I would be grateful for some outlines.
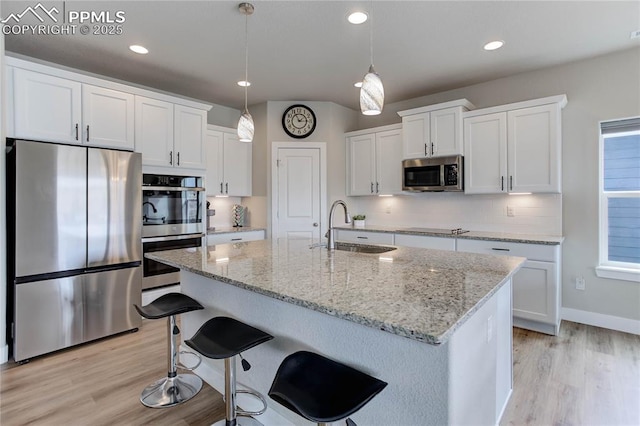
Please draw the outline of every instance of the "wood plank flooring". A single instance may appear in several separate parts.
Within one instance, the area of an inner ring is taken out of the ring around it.
[[[195,398],[185,404],[167,409],[148,409],[139,402],[139,394],[144,387],[166,374],[166,321],[144,321],[138,333],[128,333],[38,358],[24,365],[6,364],[0,367],[0,426],[31,425],[208,425],[224,417],[224,407],[221,395],[206,384]],[[612,331],[564,321],[559,336],[554,337],[514,328],[514,391],[501,423],[505,425],[640,425],[640,336]]]

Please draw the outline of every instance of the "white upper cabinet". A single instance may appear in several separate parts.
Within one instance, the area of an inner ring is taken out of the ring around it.
[[[206,169],[206,183],[207,195],[212,196],[220,195],[229,196],[252,196],[252,143],[239,142],[237,135],[233,129],[225,129],[209,126],[205,139]]]
[[[207,111],[180,105],[174,105],[174,156],[173,161],[175,167],[198,169],[205,169],[204,154],[204,136],[206,131]]]
[[[398,112],[402,119],[403,143],[403,159],[445,156],[463,154],[464,148],[463,144],[462,113],[475,107],[465,99],[460,100]]]
[[[13,70],[14,94],[13,112],[14,120],[14,137],[45,141],[87,145],[132,150],[134,146],[134,95],[123,92],[85,84],[63,78],[18,68]]]
[[[140,96],[135,96],[135,129],[136,151],[142,153],[142,164],[152,166],[172,166],[174,130],[173,104],[172,103]]]
[[[466,113],[464,120],[465,157],[465,192],[469,194],[496,193],[561,193],[561,109],[566,103],[566,95],[559,96]]]
[[[351,196],[360,195],[380,195],[400,193],[402,189],[401,170],[401,155],[402,131],[399,126],[394,125],[348,133],[346,138],[347,152],[347,194]]]
[[[83,74],[6,56],[6,95],[7,137],[93,146],[142,152],[144,166],[177,167],[195,170],[205,168],[203,145],[208,110],[211,106],[206,104]]]
[[[76,144],[81,144],[81,118],[82,84],[74,81],[21,69],[15,69],[13,73],[13,91],[14,95],[13,110],[14,121],[13,132],[7,135],[17,138]]]
[[[134,150],[134,95],[120,91],[84,84],[82,90],[83,142],[95,146],[129,150]]]

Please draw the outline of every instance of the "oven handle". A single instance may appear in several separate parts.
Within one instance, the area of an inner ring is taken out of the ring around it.
[[[149,237],[142,238],[142,243],[157,242],[164,241],[185,240],[183,239],[201,238],[205,236],[202,232],[197,234],[187,234],[171,236]]]
[[[143,184],[142,189],[144,191],[150,190],[161,191],[191,191],[202,192],[206,190],[204,187],[182,187],[160,186],[144,186]]]

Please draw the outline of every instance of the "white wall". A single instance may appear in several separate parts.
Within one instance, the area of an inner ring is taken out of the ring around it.
[[[563,234],[566,238],[563,246],[562,305],[566,308],[640,321],[640,284],[632,282],[599,278],[595,274],[598,258],[598,165],[599,121],[640,115],[640,47],[568,64],[520,74],[458,89],[387,105],[377,119],[361,116],[359,124],[360,129],[401,122],[396,111],[462,98],[466,98],[479,108],[567,93],[568,103],[562,113],[563,156],[562,167],[563,183],[562,204]],[[578,275],[586,278],[586,291],[575,290],[574,280]],[[427,211],[435,202],[436,198],[427,196],[420,204]],[[365,201],[362,208],[380,209],[379,205],[384,202]],[[413,208],[418,204],[414,201],[409,203]],[[443,211],[439,205],[435,211]]]

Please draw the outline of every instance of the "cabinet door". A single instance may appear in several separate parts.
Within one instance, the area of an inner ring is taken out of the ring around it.
[[[508,112],[508,152],[509,192],[560,193],[560,109],[559,104],[551,104],[521,109]]]
[[[347,193],[352,196],[359,195],[372,195],[375,190],[375,133],[350,137],[347,142],[348,156],[348,184]]]
[[[184,168],[201,169],[205,169],[203,144],[206,127],[207,116],[206,111],[180,105],[174,105],[174,115],[175,121],[174,126],[174,166]]]
[[[114,90],[83,84],[82,91],[83,142],[93,146],[130,150],[134,151],[134,95]]]
[[[392,130],[376,133],[375,138],[376,174],[376,178],[374,190],[376,194],[396,194],[402,192],[402,160],[401,156],[402,130]]]
[[[206,181],[205,185],[207,195],[212,196],[224,194],[223,171],[223,150],[224,134],[220,131],[207,130],[204,144],[206,163]]]
[[[556,324],[558,315],[557,302],[559,296],[555,294],[557,286],[556,271],[557,267],[555,263],[547,262],[533,261],[527,260],[522,267],[513,277],[513,316],[533,321],[551,324]]]
[[[433,148],[432,153],[433,156],[441,156],[460,155],[464,154],[463,145],[461,108],[457,107],[434,111],[430,112],[430,135]]]
[[[431,156],[430,125],[430,120],[429,113],[424,113],[402,117],[403,149],[403,159],[420,158]]]
[[[158,100],[137,96],[135,98],[135,143],[136,151],[142,153],[142,164],[152,166],[172,166],[173,160],[173,143],[174,131],[173,104]]]
[[[237,134],[224,133],[224,163],[223,167],[224,173],[224,185],[225,195],[236,196],[251,196],[252,192],[252,176],[251,172],[252,166],[252,143],[239,142]]]
[[[465,177],[465,193],[471,194],[492,193],[507,192],[507,122],[506,113],[497,113],[479,116],[464,119],[464,142],[465,157],[464,161]]]
[[[65,79],[16,68],[14,68],[14,137],[19,138],[75,144],[80,144],[81,106],[81,83]]]
[[[350,242],[368,244],[394,244],[394,234],[390,233],[359,231],[353,230],[336,229],[336,240]]]

